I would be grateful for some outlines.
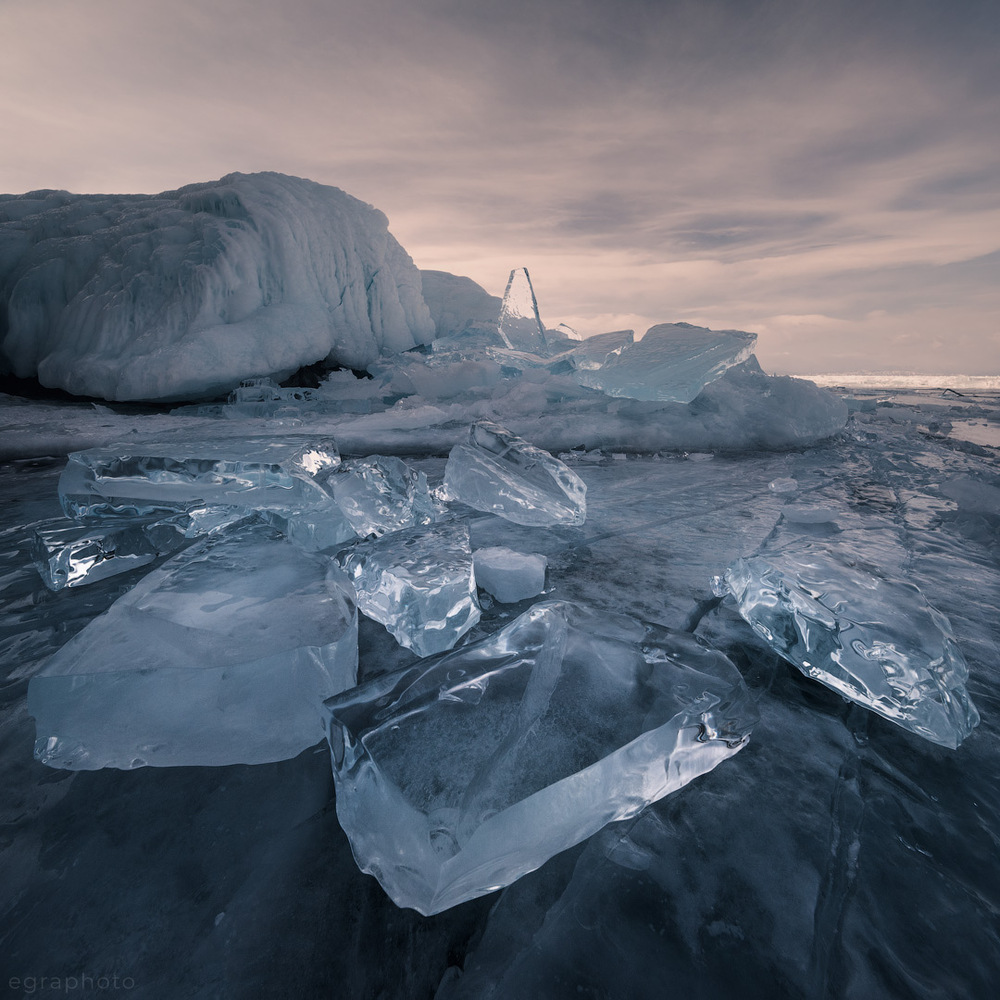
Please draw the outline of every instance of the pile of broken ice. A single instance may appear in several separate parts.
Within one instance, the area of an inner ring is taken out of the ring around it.
[[[566,464],[493,420],[475,420],[452,447],[440,485],[396,457],[375,454],[343,460],[333,440],[283,433],[279,438],[168,438],[72,453],[58,487],[67,520],[38,527],[32,556],[51,589],[73,588],[168,557],[60,650],[29,684],[29,709],[37,724],[36,757],[50,766],[77,769],[254,763],[290,758],[327,736],[332,752],[338,814],[361,868],[375,875],[396,903],[431,914],[507,884],[611,822],[632,816],[743,748],[757,716],[753,700],[733,663],[694,636],[556,599],[526,605],[546,590],[545,556],[495,544],[473,551],[468,520],[485,515],[532,528],[579,527],[586,519],[586,485]],[[956,748],[979,720],[965,690],[967,669],[945,619],[910,585],[864,563],[848,532],[835,539],[807,516],[781,524],[757,555],[732,564],[715,583],[717,595],[731,594],[755,633],[807,674],[926,739]],[[657,327],[636,345],[629,332],[579,343],[541,326],[526,272],[512,275],[500,323],[468,331],[481,365],[518,371],[527,385],[546,385],[552,371],[571,372],[579,386],[599,384],[607,405],[691,400],[747,359],[753,335],[727,333],[709,338],[687,326]],[[359,661],[358,610],[418,658],[399,671]],[[386,379],[436,378],[468,350],[468,336],[390,366]],[[237,392],[232,407],[314,406],[315,393],[280,391],[260,379]],[[480,594],[519,613],[484,620]]]

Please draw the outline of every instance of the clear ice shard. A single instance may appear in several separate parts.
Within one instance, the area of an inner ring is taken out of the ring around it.
[[[498,424],[488,421],[479,421],[471,426],[467,441],[452,448],[446,465],[443,493],[447,499],[457,500],[478,510],[492,513],[525,526],[579,525],[584,523],[586,515],[586,486],[580,478],[560,460],[518,437]]]
[[[278,439],[214,439],[124,443],[72,453],[58,484],[64,512],[70,517],[135,516],[187,511],[208,506],[226,506],[264,510],[292,510],[323,502],[328,497],[314,477],[338,465],[341,458],[334,442],[303,437]]]
[[[261,763],[291,758],[323,738],[322,700],[357,683],[357,614],[350,583],[331,559],[301,552],[266,524],[244,525],[201,539],[151,573],[60,649],[28,684],[28,711],[36,720],[35,758],[55,768],[82,769]]]
[[[149,564],[161,556],[171,553],[188,542],[186,531],[189,519],[183,515],[166,518],[123,518],[99,524],[82,525],[78,522],[60,521],[57,526],[38,527],[34,530],[30,550],[31,557],[45,584],[52,591],[89,584]]]
[[[375,876],[396,904],[429,915],[505,886],[613,821],[624,819],[711,769],[744,746],[758,714],[738,672],[727,658],[689,635],[560,601],[537,604],[495,635],[451,653],[372,680],[327,702],[338,817],[361,869]]]
[[[331,493],[356,534],[362,538],[372,535],[378,536],[403,529],[432,523],[436,518],[436,509],[430,494],[425,474],[413,469],[397,457],[372,455],[365,458],[346,460],[325,478],[325,486]]]
[[[749,359],[757,341],[756,334],[732,330],[714,331],[684,323],[655,325],[648,330],[642,339],[607,358],[606,362],[596,369],[578,368],[576,376],[580,384],[597,389],[608,395],[651,401],[691,402],[707,384],[722,376],[727,369]]]
[[[546,340],[529,274],[526,268],[517,268],[511,271],[504,295],[498,326],[501,337],[508,348],[540,355],[546,353]]]
[[[597,335],[588,338],[579,344],[572,347],[569,353],[570,360],[577,370],[598,370],[634,343],[634,330],[622,330]]]
[[[383,624],[400,645],[413,650],[421,657],[449,650],[480,618],[468,528],[450,523],[401,530],[377,539],[360,542],[338,554],[338,560],[355,587],[359,609],[369,617]]]
[[[804,533],[797,538],[791,531],[781,545],[765,546],[760,554],[735,561],[715,583],[717,594],[731,593],[743,618],[774,650],[808,676],[909,731],[945,747],[957,748],[980,720],[965,688],[969,670],[946,617],[930,605],[916,586],[865,563],[863,558],[827,541],[823,532],[810,533],[816,526],[809,520],[793,526]]]
[[[485,547],[474,552],[474,565],[477,586],[485,590],[502,603],[514,603],[539,595],[544,588],[547,560],[544,555],[520,553],[505,547]]]

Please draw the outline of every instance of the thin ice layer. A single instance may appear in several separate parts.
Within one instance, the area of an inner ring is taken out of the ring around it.
[[[378,536],[403,529],[433,523],[437,514],[429,492],[426,475],[413,469],[395,456],[371,455],[365,458],[345,461],[325,479],[325,486],[331,493],[356,534],[362,538],[372,535]]]
[[[350,584],[331,560],[303,553],[266,525],[247,525],[201,540],[154,571],[60,649],[28,684],[28,711],[36,718],[35,758],[52,767],[72,769],[260,763],[291,758],[323,737],[322,700],[357,682],[357,615]]]
[[[693,636],[560,602],[540,603],[490,638],[433,660],[371,681],[328,702],[338,817],[361,869],[374,875],[397,904],[430,915],[508,884],[609,823],[630,816],[736,753],[746,742],[757,714],[738,672],[723,655],[700,644]]]
[[[655,325],[648,330],[642,339],[609,356],[598,369],[579,368],[576,376],[580,384],[597,389],[608,395],[642,400],[691,402],[707,384],[722,376],[726,370],[746,360],[751,356],[757,340],[756,334],[732,330],[714,331],[684,323]]]
[[[325,501],[326,495],[313,477],[340,464],[340,455],[333,441],[304,438],[212,439],[125,443],[71,453],[58,485],[64,511],[71,517],[108,516],[139,516],[181,511],[206,506],[234,506],[246,509],[297,509]]]
[[[378,539],[362,542],[340,553],[337,558],[356,588],[358,608],[369,617],[383,624],[399,644],[414,650],[419,656],[428,656],[451,648],[480,618],[468,528],[449,523],[401,530]]]
[[[493,422],[479,421],[471,426],[466,443],[456,445],[450,452],[444,476],[444,491],[449,499],[457,500],[476,509],[496,514],[516,523],[529,526],[581,525],[586,517],[586,487],[582,480],[561,461]]]
[[[821,533],[792,537],[752,558],[735,560],[716,587],[734,595],[741,615],[764,640],[803,673],[900,726],[944,747],[957,748],[979,722],[979,715],[965,688],[969,670],[946,617],[930,605],[917,587],[883,569],[866,565],[862,553],[851,554]],[[801,529],[809,529],[812,522],[802,522]]]
[[[84,525],[69,521],[60,521],[57,526],[40,526],[32,533],[31,558],[47,587],[53,591],[84,585],[146,565],[186,544],[188,537],[185,532],[188,520],[183,514],[170,518],[123,518],[99,524]]]
[[[540,320],[537,303],[527,268],[515,268],[510,274],[502,304],[498,327],[505,346],[511,349],[539,354],[545,353],[546,347],[544,328]]]

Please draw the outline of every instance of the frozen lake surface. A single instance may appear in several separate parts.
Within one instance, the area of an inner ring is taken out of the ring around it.
[[[52,654],[145,574],[145,568],[76,590],[47,591],[27,555],[31,526],[61,515],[55,487],[68,450],[115,436],[157,433],[177,418],[121,408],[3,400],[3,422],[20,455],[0,467],[0,660],[4,677],[0,737],[3,766],[0,949],[4,979],[118,976],[136,997],[544,997],[975,998],[993,996],[1000,974],[1000,553],[1000,394],[991,390],[956,396],[886,389],[852,414],[844,434],[811,448],[785,452],[587,456],[570,464],[587,485],[587,520],[582,526],[528,527],[470,510],[466,517],[474,548],[505,546],[548,558],[546,593],[513,606],[489,605],[467,641],[492,633],[538,599],[566,599],[696,632],[723,650],[742,672],[762,716],[746,750],[631,820],[611,826],[503,890],[428,918],[395,907],[374,879],[359,872],[337,820],[328,748],[321,743],[291,760],[268,765],[71,772],[50,769],[33,760],[34,725],[25,705],[27,683]],[[812,508],[893,524],[893,536],[874,533],[865,558],[913,582],[951,622],[970,669],[969,693],[983,720],[956,752],[920,739],[804,677],[765,646],[728,604],[713,596],[710,580],[736,558],[752,554],[785,514]],[[361,676],[414,662],[380,625],[361,620]],[[443,451],[406,459],[437,485],[445,474]]]

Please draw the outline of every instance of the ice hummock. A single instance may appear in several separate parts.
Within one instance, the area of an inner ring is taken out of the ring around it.
[[[477,586],[485,590],[502,603],[515,603],[538,595],[544,590],[547,561],[545,555],[519,552],[503,546],[491,546],[478,549],[474,552],[474,566]]]
[[[297,510],[329,499],[314,477],[338,466],[341,457],[333,440],[304,437],[299,438],[181,439],[152,442],[128,442],[71,453],[58,485],[64,511],[71,517],[137,516],[189,511],[199,508],[218,506],[260,510]]]
[[[226,393],[243,379],[256,376],[286,377],[302,366],[318,362],[360,369],[382,354],[407,350],[432,339],[435,327],[421,294],[421,274],[388,229],[385,214],[333,187],[275,173],[231,174],[215,182],[195,184],[157,195],[76,195],[52,191],[0,197],[0,310],[7,318],[0,341],[0,368],[79,395],[116,400],[195,399]]]
[[[189,519],[183,515],[159,518],[119,518],[109,522],[85,525],[65,519],[39,526],[33,532],[31,551],[32,560],[48,588],[53,591],[85,585],[150,564],[158,558],[180,548],[188,542]]]
[[[400,645],[413,650],[420,656],[429,656],[449,649],[480,620],[468,526],[445,521],[441,524],[397,530],[382,537],[360,542],[340,552],[337,558],[356,588],[358,608],[370,618],[383,624]]]
[[[738,672],[722,654],[701,644],[693,636],[563,602],[539,603],[490,638],[402,671],[376,678],[327,702],[338,815],[360,869],[374,875],[396,904],[430,915],[506,885],[615,820],[627,818],[730,757],[745,745],[757,712]]]
[[[322,700],[357,683],[357,614],[350,582],[330,559],[301,552],[267,525],[243,525],[201,540],[152,572],[61,648],[28,684],[28,711],[36,720],[35,758],[51,767],[84,770],[112,767],[215,765],[268,762],[291,758],[323,738]]]
[[[546,349],[546,341],[544,329],[540,319],[536,298],[527,269],[522,267],[511,270],[505,291],[498,324],[500,334],[507,349],[542,355]]]
[[[529,526],[581,525],[586,517],[586,486],[576,473],[558,459],[491,421],[478,421],[470,427],[466,443],[458,443],[450,452],[445,472],[444,491],[447,499],[457,500],[478,510],[493,513],[516,523]]]
[[[756,334],[733,330],[715,331],[685,323],[666,323],[651,327],[641,339],[613,353],[598,368],[580,367],[576,375],[581,384],[597,389],[608,395],[627,398],[687,403],[694,399],[706,385],[723,375],[727,369],[747,360],[753,352],[757,338]]]
[[[946,616],[931,606],[918,588],[888,567],[868,564],[864,548],[842,541],[831,514],[807,508],[802,516],[786,516],[758,554],[735,560],[715,583],[717,594],[731,593],[743,618],[777,652],[805,674],[898,725],[939,745],[956,749],[980,721],[966,689],[968,667]]]

